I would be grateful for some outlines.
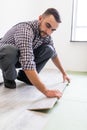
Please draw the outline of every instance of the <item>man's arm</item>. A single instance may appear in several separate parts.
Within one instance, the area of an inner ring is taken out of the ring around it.
[[[42,81],[40,79],[38,74],[36,70],[24,70],[24,71],[28,78],[32,83],[34,85],[35,85],[37,89],[41,91],[42,93],[48,97],[53,98],[51,97],[55,97],[59,98],[63,95],[62,94],[59,90],[51,90],[46,87],[44,83],[42,83]]]
[[[58,56],[54,56],[56,57],[52,58],[52,60],[55,65],[61,72],[63,76],[63,81],[68,80],[66,81],[70,82],[70,80],[63,68],[59,59]]]

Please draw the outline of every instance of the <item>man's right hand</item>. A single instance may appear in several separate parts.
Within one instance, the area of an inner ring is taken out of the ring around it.
[[[48,97],[50,98],[55,97],[59,99],[62,97],[62,92],[61,92],[58,90],[47,90],[44,94]]]
[[[39,77],[37,72],[34,70],[25,70],[25,74],[26,74],[28,78],[35,87],[36,85],[36,88],[42,92],[44,94],[46,94],[44,95],[50,98],[57,97],[59,99],[62,95],[62,93],[58,90],[51,90],[47,88],[44,84],[44,82],[43,84]]]

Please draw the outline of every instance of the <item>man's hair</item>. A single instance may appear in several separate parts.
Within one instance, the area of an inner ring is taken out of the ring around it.
[[[44,16],[53,15],[55,19],[58,23],[61,23],[61,19],[58,11],[54,8],[48,8],[42,15]]]

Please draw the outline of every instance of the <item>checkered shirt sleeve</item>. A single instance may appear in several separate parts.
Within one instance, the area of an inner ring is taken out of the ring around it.
[[[16,45],[17,45],[20,51],[20,56],[19,61],[21,64],[22,69],[30,69],[31,70],[36,69],[36,66],[34,60],[34,56],[32,46],[32,40],[34,35],[33,34],[32,28],[25,26],[26,27],[19,26],[21,27],[18,27],[16,31],[14,36]]]

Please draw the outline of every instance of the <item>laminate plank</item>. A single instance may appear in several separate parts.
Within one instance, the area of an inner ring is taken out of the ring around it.
[[[57,103],[58,99],[56,98],[48,98],[44,96],[41,96],[41,97],[30,105],[28,109],[31,110],[41,110],[50,109]],[[62,93],[64,91],[67,85],[65,84],[67,83],[59,83],[59,85],[58,83],[56,87],[55,85],[55,89],[57,89],[61,91]]]

